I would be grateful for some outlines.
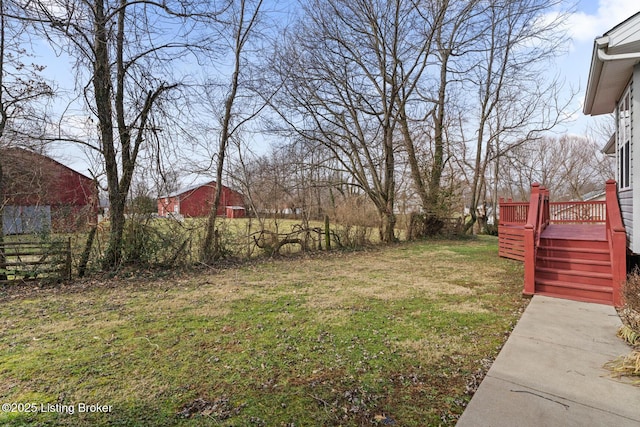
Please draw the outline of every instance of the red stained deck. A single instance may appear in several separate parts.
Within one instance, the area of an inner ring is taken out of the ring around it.
[[[606,241],[606,228],[604,224],[549,224],[541,234],[541,238],[548,239],[576,240],[593,241]]]
[[[532,186],[531,198],[529,202],[500,201],[499,246],[499,256],[524,261],[524,295],[539,294],[583,301],[622,306],[621,286],[626,278],[626,236],[619,207],[615,181],[607,181],[606,201],[576,202],[549,202],[549,191],[536,184]]]

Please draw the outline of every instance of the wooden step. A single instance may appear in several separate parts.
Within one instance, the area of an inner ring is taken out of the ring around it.
[[[611,262],[608,260],[598,260],[577,258],[575,254],[565,253],[569,256],[559,256],[555,257],[551,256],[538,256],[536,262],[536,267],[541,268],[545,268],[561,270],[569,270],[602,273],[611,273]]]
[[[541,279],[536,279],[536,294],[566,298],[579,301],[592,302],[612,305],[613,294],[611,286],[592,285],[582,284],[557,280]]]
[[[603,225],[591,226],[550,225],[542,234],[536,253],[535,284],[535,293],[545,295],[583,301],[602,303],[611,305],[613,301],[613,292],[612,265],[609,244],[606,240],[606,236]]]
[[[589,285],[612,286],[612,275],[610,271],[608,273],[585,271],[560,269],[540,267],[536,267],[535,278],[538,279],[552,280],[564,282],[574,283],[582,285]]]
[[[581,248],[583,249],[588,248],[593,249],[608,250],[609,246],[607,241],[593,240],[580,240],[558,239],[544,238],[540,240],[539,246],[543,246],[553,248]]]
[[[604,248],[576,247],[560,247],[544,246],[542,245],[538,247],[538,257],[562,257],[567,258],[588,260],[605,261],[610,261],[610,256],[608,246]]]

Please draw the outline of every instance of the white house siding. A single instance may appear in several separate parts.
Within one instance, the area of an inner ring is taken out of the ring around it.
[[[629,249],[635,253],[640,254],[640,226],[634,229],[634,224],[640,224],[640,197],[633,197],[633,188],[640,188],[640,170],[640,132],[636,132],[637,125],[633,122],[640,119],[640,96],[637,97],[633,94],[640,94],[640,66],[636,65],[634,68],[632,79],[630,83],[631,89],[631,137],[630,160],[630,188],[620,194],[619,197],[627,234],[629,237]]]
[[[634,243],[639,239],[634,239],[633,232],[633,225],[634,221],[633,210],[633,192],[630,188],[626,190],[620,191],[618,196],[623,219],[623,223],[625,227],[629,241],[629,246],[635,253],[640,253],[638,250],[634,249]]]

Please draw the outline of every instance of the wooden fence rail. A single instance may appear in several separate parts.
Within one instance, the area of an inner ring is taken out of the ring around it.
[[[33,242],[21,241],[0,243],[0,284],[14,283],[21,281],[32,281],[36,280],[53,281],[69,280],[71,276],[71,246],[70,239],[50,242]]]

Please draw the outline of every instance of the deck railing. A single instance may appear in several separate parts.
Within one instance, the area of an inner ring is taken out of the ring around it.
[[[524,230],[527,223],[530,207],[530,202],[515,202],[510,199],[506,200],[501,197],[499,205],[499,256],[507,258],[524,261]],[[544,208],[540,211],[545,217],[536,218],[536,225],[540,222],[546,224],[560,224],[605,223],[607,216],[607,206],[605,201],[586,201],[550,202],[547,196],[541,203]]]
[[[521,225],[525,224],[527,219],[529,206],[529,202],[515,202],[511,199],[505,200],[500,197],[499,204],[499,223],[502,225]]]
[[[525,229],[528,223],[534,226],[536,239],[548,224],[562,224],[605,223],[607,219],[607,201],[580,201],[550,202],[548,190],[534,182],[530,202],[515,202],[510,199],[506,200],[500,198],[499,209],[500,214],[499,225],[507,233],[511,235],[518,234],[515,229]],[[531,217],[532,209],[534,205],[536,210]],[[507,232],[508,227],[512,229]]]
[[[550,203],[550,223],[604,223],[606,220],[606,201],[571,201],[569,202],[554,202]]]
[[[560,223],[605,223],[606,219],[606,201],[569,201],[567,202],[548,202],[549,206],[549,223],[553,224]],[[529,210],[530,202],[514,202],[510,200],[505,201],[501,197],[499,207],[500,217],[499,224],[507,226],[522,225],[526,225]]]

